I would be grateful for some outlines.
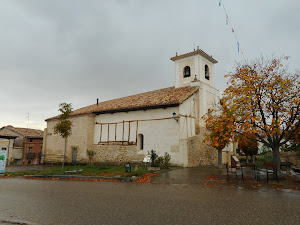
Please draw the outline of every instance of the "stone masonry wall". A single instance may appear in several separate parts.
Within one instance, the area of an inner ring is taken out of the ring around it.
[[[137,146],[135,145],[105,145],[95,145],[94,144],[93,149],[96,153],[93,158],[93,163],[100,164],[115,164],[113,165],[123,164],[132,160],[138,160],[142,161],[144,157],[144,154],[142,155],[137,154]]]
[[[66,162],[72,162],[72,152],[73,148],[77,148],[77,156],[76,161],[83,163],[87,163],[87,149],[91,149],[93,145],[94,128],[95,124],[94,119],[94,115],[83,115],[79,116],[71,117],[70,119],[73,123],[71,136],[67,139]],[[58,162],[56,163],[62,162],[64,153],[65,143],[64,139],[57,134],[55,136],[53,128],[57,124],[58,120],[51,120],[47,122],[47,129],[45,130],[44,141],[44,151],[45,163]]]
[[[203,143],[204,136],[205,132],[205,128],[201,128],[201,130],[200,135],[198,135],[188,138],[187,145],[188,153],[187,151],[188,163],[187,167],[208,166],[217,166],[218,155],[217,150],[205,143]]]

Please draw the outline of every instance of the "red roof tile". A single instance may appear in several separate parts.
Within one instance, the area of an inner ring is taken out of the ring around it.
[[[115,112],[130,111],[146,109],[153,108],[161,108],[175,106],[180,104],[196,92],[200,87],[192,87],[186,86],[188,87],[183,87],[179,88],[171,87],[143,93],[121,98],[107,101],[98,103],[100,104],[95,104],[75,110],[72,113],[73,116],[78,115],[94,113],[110,113]],[[50,118],[45,121],[58,118],[58,116]]]

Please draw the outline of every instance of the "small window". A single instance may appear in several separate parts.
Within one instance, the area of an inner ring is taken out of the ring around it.
[[[30,142],[33,142],[33,139],[30,139]]]
[[[187,66],[185,68],[184,66],[184,71],[183,72],[184,78],[189,77],[190,77],[190,68],[191,67]]]
[[[208,81],[210,79],[209,74],[209,69],[208,65],[205,65],[205,77]]]
[[[28,152],[31,153],[32,153],[32,149],[34,148],[30,147],[29,148]]]
[[[6,151],[6,148],[4,147],[1,149],[4,151]]]
[[[139,134],[138,137],[138,150],[143,150],[144,148],[144,135],[143,134]]]

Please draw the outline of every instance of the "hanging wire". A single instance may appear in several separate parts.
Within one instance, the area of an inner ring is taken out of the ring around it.
[[[241,52],[243,58],[246,64],[246,59],[244,55],[244,53],[240,46],[240,43],[234,29],[230,19],[229,17],[226,9],[223,2],[221,1],[223,0],[219,0],[219,5],[221,8],[221,5],[225,13],[226,19],[226,25],[230,25],[232,33],[233,33],[235,39],[237,44],[237,48],[238,52]]]

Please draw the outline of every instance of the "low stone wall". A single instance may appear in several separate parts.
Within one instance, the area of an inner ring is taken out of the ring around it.
[[[201,132],[200,135],[198,135],[188,138],[187,145],[188,152],[187,153],[188,159],[188,163],[187,167],[208,166],[217,166],[217,162],[218,156],[217,150],[211,147],[207,144],[203,142],[204,136]]]
[[[281,158],[281,162],[291,162],[299,168],[300,166],[300,156],[296,154],[298,153],[295,152],[281,152],[280,154]]]
[[[127,146],[123,145],[94,145],[92,150],[96,153],[93,158],[93,163],[98,164],[107,164],[105,165],[112,164],[117,165],[132,161],[133,160],[138,160],[142,161],[144,157],[144,154],[142,155],[137,154],[137,146],[135,145],[131,145]]]

